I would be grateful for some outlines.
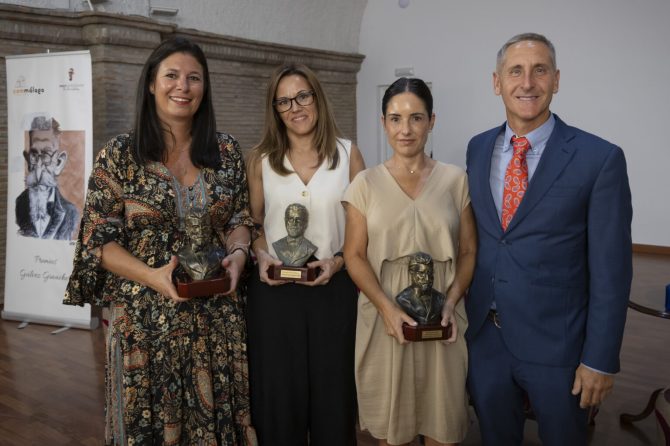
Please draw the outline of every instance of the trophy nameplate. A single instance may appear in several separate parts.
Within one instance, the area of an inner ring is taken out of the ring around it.
[[[179,297],[189,298],[216,295],[215,294],[227,293],[230,289],[231,281],[229,273],[224,270],[219,277],[209,279],[197,280],[193,280],[187,275],[181,275],[175,279],[175,284]]]
[[[448,339],[451,335],[451,323],[446,327],[444,327],[439,324],[422,325],[412,326],[404,323],[402,327],[403,331],[403,335],[406,340],[416,342]]]
[[[274,265],[270,265],[267,271],[269,279],[298,282],[310,282],[316,279],[318,272],[318,268],[300,267],[296,267],[281,265],[278,266]]]

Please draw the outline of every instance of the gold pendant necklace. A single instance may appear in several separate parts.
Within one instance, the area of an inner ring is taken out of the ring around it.
[[[399,169],[400,167],[398,164],[402,166],[409,174],[413,174],[418,171],[420,171],[424,168],[423,167],[419,167],[414,169],[411,169],[402,163],[398,162],[394,160],[394,168]]]

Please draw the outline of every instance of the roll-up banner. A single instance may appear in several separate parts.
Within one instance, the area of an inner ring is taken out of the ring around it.
[[[89,51],[69,52],[6,56],[8,119],[8,151],[7,226],[5,297],[2,318],[44,324],[91,329],[97,326],[98,318],[91,318],[91,306],[77,307],[62,305],[62,299],[71,271],[76,238],[85,198],[86,180],[90,174],[92,163],[92,88],[91,59]]]

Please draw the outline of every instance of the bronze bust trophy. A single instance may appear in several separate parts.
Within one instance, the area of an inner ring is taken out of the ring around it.
[[[396,300],[403,310],[417,322],[418,326],[403,325],[403,334],[406,340],[419,341],[447,339],[451,331],[451,326],[445,327],[441,326],[442,308],[446,300],[446,296],[433,288],[433,262],[431,256],[421,251],[411,256],[408,266],[410,280],[411,284],[396,296]]]
[[[221,263],[225,255],[225,251],[208,243],[212,230],[209,215],[206,210],[192,209],[184,216],[184,230],[186,234],[186,245],[176,253],[180,263],[175,274],[178,294],[183,297],[193,297],[210,295],[225,292],[229,289],[230,280]]]
[[[287,232],[287,236],[272,243],[274,249],[278,259],[282,261],[284,265],[278,266],[271,266],[268,273],[271,278],[278,280],[307,281],[313,281],[316,277],[316,268],[303,267],[319,248],[303,236],[308,226],[308,212],[306,207],[298,203],[293,203],[288,205],[285,211],[285,224]]]

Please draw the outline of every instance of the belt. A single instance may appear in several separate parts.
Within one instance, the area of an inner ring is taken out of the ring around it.
[[[487,315],[487,319],[494,323],[494,324],[497,328],[501,328],[500,321],[500,317],[497,311],[493,309],[490,309]]]

